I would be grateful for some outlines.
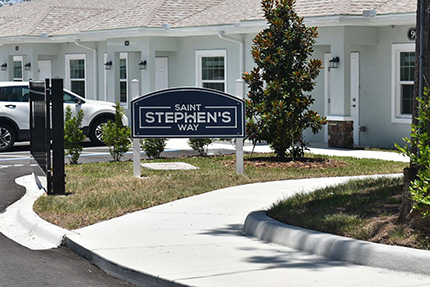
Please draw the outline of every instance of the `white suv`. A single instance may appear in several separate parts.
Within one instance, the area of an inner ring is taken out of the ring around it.
[[[29,140],[29,87],[27,82],[0,82],[0,151],[7,151],[18,141],[24,141]],[[113,104],[108,102],[89,100],[85,99],[70,91],[64,89],[64,104],[70,107],[75,115],[77,110],[82,109],[84,113],[84,117],[82,122],[84,134],[95,144],[102,144],[102,124],[114,119],[115,109]],[[128,119],[124,116],[122,121],[124,125],[128,125]]]

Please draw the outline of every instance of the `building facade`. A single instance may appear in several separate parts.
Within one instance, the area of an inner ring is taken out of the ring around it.
[[[0,81],[23,81],[57,77],[64,78],[65,87],[89,99],[119,102],[129,111],[131,80],[139,79],[141,94],[172,87],[193,86],[212,88],[234,94],[236,79],[254,66],[250,53],[254,36],[267,26],[258,0],[218,0],[212,1],[190,0],[126,0],[122,1],[104,0],[35,0],[0,7]],[[313,57],[324,60],[324,68],[317,79],[317,83],[312,94],[316,101],[312,108],[329,119],[329,124],[317,136],[306,131],[306,141],[327,142],[332,146],[347,147],[352,145],[365,146],[393,147],[394,142],[400,143],[402,137],[408,136],[411,123],[415,41],[409,39],[416,17],[416,1],[352,1],[340,0],[322,1],[296,0],[296,12],[305,18],[305,24],[318,27],[319,34]]]

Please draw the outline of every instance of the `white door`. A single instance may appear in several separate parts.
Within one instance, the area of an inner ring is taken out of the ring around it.
[[[51,72],[51,60],[39,60],[38,63],[38,80],[42,81],[43,80],[47,79],[45,78],[50,78],[52,77]]]
[[[351,83],[350,88],[351,88],[350,92],[351,100],[351,116],[353,119],[353,133],[354,145],[359,145],[360,139],[359,141],[360,134],[359,129],[360,125],[359,110],[359,53],[351,53]]]
[[[327,52],[324,56],[324,76],[325,74],[324,83],[324,116],[328,116],[331,114],[330,109],[330,78],[329,65],[330,65],[329,61],[331,58],[331,54]],[[324,142],[327,143],[328,141],[328,125],[326,124],[323,129],[324,129]]]
[[[350,74],[351,80],[350,87],[351,109],[351,116],[354,122],[353,125],[353,129],[354,145],[359,145],[359,121],[360,123],[359,114],[359,53],[355,52],[351,54],[351,69]],[[324,112],[325,116],[329,116],[331,112],[330,105],[331,107],[330,90],[330,82],[329,61],[332,57],[328,52],[324,57],[324,68],[325,76],[324,83],[325,81],[324,101],[325,99]],[[328,143],[328,127],[326,124],[324,127],[324,141]]]
[[[155,82],[156,80],[155,86],[156,90],[167,89],[168,87],[168,58],[166,57],[157,57],[155,60]]]

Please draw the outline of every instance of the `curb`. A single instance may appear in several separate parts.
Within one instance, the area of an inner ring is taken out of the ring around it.
[[[39,197],[44,195],[44,191],[38,188],[33,175],[16,178],[16,183],[25,187],[26,191],[25,195],[19,200],[7,208],[5,212],[0,215],[1,220],[0,225],[0,231],[7,237],[32,250],[43,250],[55,248],[61,245],[64,235],[72,232],[45,221],[38,216],[33,210],[33,204]]]
[[[78,244],[70,239],[66,235],[64,239],[63,245],[78,255],[86,259],[108,274],[115,277],[129,282],[134,284],[138,286],[147,287],[159,286],[162,287],[186,287],[189,285],[185,285],[171,281],[152,275],[131,269],[115,263],[104,258],[98,255],[94,252]]]
[[[397,246],[393,246],[368,242],[306,229],[281,223],[267,216],[265,211],[254,211],[247,216],[244,226],[244,234],[248,236],[252,236],[264,241],[277,244],[298,250],[335,260],[348,262],[354,264],[389,269],[393,270],[430,275],[430,251]]]

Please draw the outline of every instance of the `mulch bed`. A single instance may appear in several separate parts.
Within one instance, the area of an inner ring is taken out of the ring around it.
[[[310,169],[323,169],[339,167],[343,167],[347,165],[347,164],[341,161],[332,159],[322,158],[302,158],[295,161],[288,159],[283,160],[279,158],[275,157],[254,157],[245,159],[244,165],[250,167],[275,168],[279,168]],[[224,165],[228,167],[235,167],[235,160],[230,160],[228,161],[223,161]]]

